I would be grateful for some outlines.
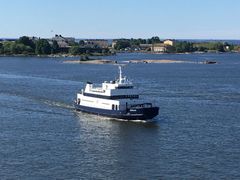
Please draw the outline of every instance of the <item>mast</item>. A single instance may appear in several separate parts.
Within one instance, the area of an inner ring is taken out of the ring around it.
[[[124,68],[125,64],[120,64],[118,65],[119,69],[119,76],[118,83],[121,84],[128,84],[129,82],[126,78],[126,76],[123,76],[122,69],[123,66]]]
[[[120,64],[119,67],[119,84],[122,84],[122,68]]]
[[[126,77],[123,77],[122,72],[122,67],[125,65],[121,64],[119,66],[119,84],[123,84],[126,83]]]

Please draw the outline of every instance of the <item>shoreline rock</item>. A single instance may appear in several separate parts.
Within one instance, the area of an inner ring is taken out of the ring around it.
[[[85,61],[77,60],[67,60],[62,63],[75,64],[117,64],[117,61],[109,60],[83,60]]]
[[[129,60],[129,63],[194,63],[191,61],[177,60]]]

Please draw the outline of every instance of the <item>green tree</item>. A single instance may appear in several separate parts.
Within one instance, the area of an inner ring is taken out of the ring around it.
[[[220,52],[224,52],[225,50],[224,49],[224,45],[223,44],[219,42],[220,43],[216,43],[214,47],[214,50],[216,50]]]
[[[179,42],[175,43],[174,47],[175,47],[177,53],[180,53],[191,52],[195,51],[195,48],[193,47],[193,43],[188,42],[184,41],[183,42]]]
[[[11,54],[32,54],[33,52],[32,48],[29,46],[27,46],[23,44],[15,42],[16,43],[12,43],[11,46]]]
[[[4,42],[3,45],[3,53],[6,54],[12,54],[12,44],[16,43],[14,42]]]
[[[84,40],[80,40],[79,43],[80,46],[84,46],[85,44]]]
[[[0,54],[3,54],[4,48],[3,50],[3,45],[4,44],[0,43]]]
[[[26,36],[24,36],[20,37],[17,41],[17,43],[20,43],[25,45],[26,46],[30,46],[34,51],[35,47],[35,44],[30,38]]]
[[[52,46],[52,51],[51,49],[52,54],[58,53],[59,51],[59,46],[56,40],[54,40]]]
[[[21,54],[24,47],[23,48],[24,45],[23,44],[13,43],[11,46],[11,53],[14,54]]]
[[[156,36],[152,37],[152,38],[147,40],[147,42],[148,44],[161,43],[161,41],[159,37],[157,36]]]
[[[69,53],[73,55],[77,55],[81,54],[81,50],[79,46],[71,46],[69,50]]]
[[[140,39],[142,38],[138,39],[140,42],[140,44],[146,44],[147,42],[147,40],[145,39]]]
[[[36,43],[36,48],[35,50],[36,54],[41,54],[39,55],[46,54],[50,54],[51,52],[51,47],[49,43],[46,39],[39,39]]]
[[[115,47],[113,47],[117,50],[125,49],[126,48],[131,47],[130,41],[126,39],[121,39],[117,41]]]
[[[169,44],[166,48],[166,52],[169,53],[175,53],[176,51],[176,50],[175,46],[169,46]]]

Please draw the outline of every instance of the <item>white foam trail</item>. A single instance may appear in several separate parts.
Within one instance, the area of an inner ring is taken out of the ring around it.
[[[53,106],[63,108],[70,109],[74,109],[74,107],[68,104],[61,102],[52,101],[48,100],[44,100],[43,103],[48,104],[46,105]]]
[[[40,81],[47,81],[55,83],[68,84],[68,83],[75,84],[84,84],[84,82],[75,81],[71,80],[57,79],[45,77],[41,77],[31,76],[22,75],[12,74],[0,73],[0,77],[2,78],[15,79],[28,79]]]

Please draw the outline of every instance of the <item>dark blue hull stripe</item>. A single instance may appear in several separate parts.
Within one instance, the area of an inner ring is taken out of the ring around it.
[[[89,113],[92,114],[100,115],[108,117],[121,119],[134,120],[146,120],[151,119],[158,115],[159,108],[158,107],[142,108],[134,109],[134,111],[129,110],[131,111],[108,110],[103,109],[88,107],[75,104],[75,106],[76,110]]]

